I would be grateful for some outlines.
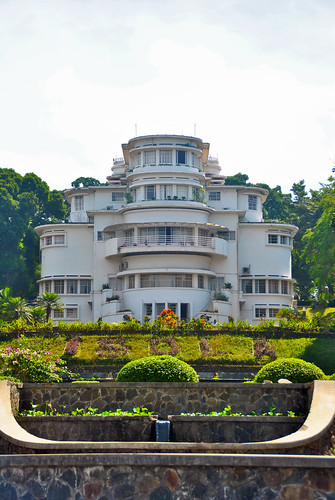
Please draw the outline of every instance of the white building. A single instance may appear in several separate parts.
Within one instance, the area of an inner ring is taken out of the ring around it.
[[[209,144],[195,137],[172,135],[153,135],[133,138],[123,146],[123,158],[114,159],[109,185],[66,190],[66,197],[71,206],[70,222],[40,226],[36,229],[41,245],[41,269],[40,292],[53,291],[60,295],[64,305],[64,311],[54,311],[54,319],[96,321],[100,318],[108,322],[121,321],[126,313],[143,321],[145,315],[153,318],[160,314],[163,308],[170,307],[184,320],[206,314],[213,321],[225,321],[231,316],[247,320],[252,324],[263,318],[273,318],[280,307],[289,307],[292,303],[293,283],[291,275],[291,254],[293,238],[298,229],[292,225],[263,221],[262,206],[268,192],[262,188],[241,186],[225,186],[218,160],[209,155]]]

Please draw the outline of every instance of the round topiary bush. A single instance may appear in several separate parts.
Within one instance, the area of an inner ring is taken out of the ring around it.
[[[168,355],[163,355],[161,356],[153,356],[137,359],[126,364],[118,373],[116,380],[121,382],[199,382],[196,371],[188,364],[180,360]]]
[[[314,364],[300,359],[292,358],[282,358],[269,363],[262,367],[255,377],[253,382],[257,383],[261,383],[265,380],[269,380],[273,382],[278,382],[279,379],[287,379],[294,383],[303,383],[312,381],[325,379],[325,375],[323,371]]]

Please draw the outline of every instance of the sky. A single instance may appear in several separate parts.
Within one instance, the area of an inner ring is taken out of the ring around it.
[[[110,173],[114,158],[122,156],[121,144],[138,135],[168,133],[197,136],[210,144],[210,155],[218,157],[224,175],[247,174],[250,182],[282,187],[283,192],[289,192],[294,183],[304,179],[307,189],[317,189],[330,177],[335,160],[335,0],[0,0],[0,167],[13,169],[21,174],[34,171],[53,189],[66,189],[79,177],[93,177],[103,182]]]

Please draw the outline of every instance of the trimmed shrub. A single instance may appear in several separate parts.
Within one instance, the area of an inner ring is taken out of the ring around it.
[[[261,383],[265,380],[269,380],[273,382],[278,382],[279,379],[287,379],[294,383],[303,383],[315,380],[321,380],[326,378],[324,372],[314,364],[295,358],[282,358],[269,363],[263,367],[261,369],[256,375],[253,382],[257,383]]]
[[[327,377],[327,380],[335,381],[335,373]]]
[[[198,382],[198,377],[196,371],[188,364],[180,360],[168,355],[164,355],[160,356],[151,356],[135,360],[128,363],[121,369],[117,376],[116,381],[129,382]]]

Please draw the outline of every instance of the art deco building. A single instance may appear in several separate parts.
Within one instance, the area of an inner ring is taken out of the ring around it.
[[[198,138],[178,135],[155,135],[134,138],[122,146],[123,158],[114,159],[107,186],[96,186],[66,190],[66,197],[71,207],[69,222],[36,227],[41,245],[41,269],[40,292],[53,291],[60,295],[64,305],[64,311],[53,311],[54,319],[93,321],[100,319],[109,322],[121,321],[126,313],[143,321],[144,315],[154,319],[164,308],[170,307],[184,320],[206,314],[212,322],[226,320],[231,316],[247,320],[252,324],[263,318],[273,318],[280,307],[289,307],[292,303],[293,283],[291,275],[291,253],[296,227],[275,221],[263,222],[262,205],[268,194],[263,188],[226,185],[218,160],[209,155],[209,145]]]

